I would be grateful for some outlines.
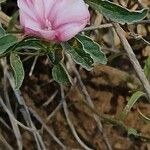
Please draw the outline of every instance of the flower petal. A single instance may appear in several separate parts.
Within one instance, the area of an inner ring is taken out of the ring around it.
[[[27,15],[28,13],[28,17],[29,16],[36,20],[36,16],[33,10],[30,8],[32,3],[31,0],[18,0],[17,3],[18,3],[18,7],[19,7],[21,13],[22,11],[25,12]]]
[[[82,30],[86,25],[85,21],[84,23],[70,23],[62,26],[56,30],[56,35],[55,40],[60,42],[63,41],[67,41],[71,39],[72,38]]]
[[[38,20],[33,19],[32,17],[27,14],[29,13],[24,13],[24,12],[20,10],[19,12],[20,14],[20,22],[23,27],[27,27],[33,29],[33,30],[37,28],[41,28],[40,24],[36,21]]]
[[[43,0],[34,0],[34,2],[32,6],[30,7],[33,7],[33,12],[34,10],[35,14],[39,21],[43,23],[44,25],[45,15],[45,6]]]
[[[49,19],[50,13],[52,13],[52,11],[51,11],[57,0],[44,0],[43,3],[44,1],[45,11],[45,19]]]
[[[54,7],[57,7],[53,9],[52,11],[52,13],[55,13],[56,10],[53,10],[56,9],[58,9],[56,15],[52,16],[51,15],[52,19],[54,16],[53,24],[54,28],[58,28],[60,25],[65,24],[71,22],[76,22],[85,20],[85,18],[90,18],[90,16],[87,5],[85,4],[83,0],[69,0],[69,3],[68,0],[62,0],[62,2],[61,2]]]
[[[51,30],[47,31],[49,30],[45,30],[41,29],[41,25],[27,14],[23,12],[20,12],[20,21],[22,25],[23,26],[26,33],[27,34],[36,36],[41,37],[48,40],[53,40],[55,36],[55,32]]]

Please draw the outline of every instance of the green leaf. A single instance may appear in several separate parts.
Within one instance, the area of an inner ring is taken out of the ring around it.
[[[0,25],[0,39],[3,35],[4,37],[5,31]]]
[[[15,47],[16,50],[25,49],[30,49],[37,50],[43,48],[43,47],[39,39],[33,38],[26,38],[28,39],[24,39],[18,43]]]
[[[6,0],[0,0],[0,4],[4,2],[6,2]]]
[[[19,55],[15,53],[11,53],[10,56],[10,63],[14,73],[15,79],[15,88],[18,89],[20,88],[23,82],[24,78],[24,73],[25,75],[23,65],[21,60],[20,59]]]
[[[61,84],[65,85],[70,83],[71,81],[70,77],[66,69],[62,63],[60,63],[56,65],[55,64],[52,70],[52,75],[54,80],[60,84]]]
[[[82,45],[84,51],[90,55],[94,62],[94,63],[98,63],[105,64],[107,63],[107,59],[105,54],[102,52],[99,44],[95,42],[87,36],[79,34],[76,36],[76,38]]]
[[[138,112],[143,119],[148,123],[150,123],[150,118],[149,118],[146,116],[138,109]]]
[[[17,21],[19,14],[19,12],[17,10],[12,16],[10,22],[9,20],[9,24],[7,30],[8,32],[12,30],[17,22],[18,20]]]
[[[60,61],[61,63],[61,61],[63,58],[63,54],[61,49],[56,49],[53,51],[49,51],[48,56],[48,57],[53,64],[58,64]]]
[[[89,54],[85,53],[85,51],[83,49],[81,44],[79,42],[77,46],[73,47],[71,47],[71,46],[68,42],[64,42],[61,44],[65,52],[66,51],[70,56],[71,54],[72,59],[78,64],[82,66],[84,68],[88,70],[91,70],[92,69],[93,61]]]
[[[132,136],[130,135],[137,137],[135,136],[139,136],[139,135],[136,129],[133,128],[129,128],[128,131],[128,136]]]
[[[86,0],[87,3],[94,9],[98,11],[107,18],[112,20],[113,21],[123,24],[126,23],[131,23],[139,21],[145,18],[148,12],[148,9],[144,9],[137,11],[131,11],[126,8],[123,7],[112,2],[105,0]]]
[[[135,140],[146,141],[144,142],[148,141],[146,142],[150,141],[150,138],[146,136],[143,136],[140,132],[139,134],[137,130],[133,128],[129,128],[128,131],[128,136],[134,139]]]
[[[0,38],[0,55],[2,55],[6,50],[12,46],[17,43],[17,38],[15,36],[8,34],[9,35],[5,35],[1,37]]]
[[[144,70],[144,72],[149,81],[150,81],[150,56],[149,56],[145,63]]]
[[[137,101],[139,98],[146,95],[145,93],[141,91],[138,91],[134,93],[133,94],[128,101],[127,104],[124,109],[122,113],[121,114],[121,119],[123,119],[124,120],[128,113]]]

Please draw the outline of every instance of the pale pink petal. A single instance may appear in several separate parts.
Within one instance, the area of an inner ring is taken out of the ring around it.
[[[44,1],[45,11],[45,19],[49,19],[50,13],[52,13],[52,11],[51,11],[54,6],[54,4],[55,4],[57,0],[44,0],[43,3]]]
[[[29,4],[31,4],[31,2],[29,3],[30,0],[26,1],[28,0],[19,0],[17,1],[18,5],[18,6],[20,10],[21,13],[22,11],[26,13],[27,15],[28,13],[28,17],[29,16],[36,20],[36,16],[34,12],[30,7]]]
[[[30,16],[26,13],[25,13],[22,11],[20,11],[20,22],[23,27],[26,27],[35,30],[33,29],[39,28],[40,30],[41,27],[39,23],[38,24],[37,20],[35,20]]]
[[[63,26],[62,26],[56,30],[56,36],[55,40],[60,42],[61,41],[67,41],[71,39],[72,38],[77,34],[85,27],[86,23],[70,23],[68,24],[67,24]]]
[[[35,36],[46,40],[51,41],[55,39],[55,32],[53,31],[47,31],[38,29],[34,30],[30,28],[26,27],[24,29],[26,34],[29,35]]]
[[[54,40],[55,36],[55,31],[49,30],[50,31],[43,30],[39,30],[39,34],[42,35],[40,36],[47,40],[51,40],[49,41]]]
[[[71,22],[77,22],[81,20],[81,21],[87,19],[85,18],[90,18],[90,16],[87,6],[83,1],[84,0],[69,0],[69,3],[67,0],[63,0],[63,2],[62,3],[55,5],[57,6],[54,6],[59,8],[54,18],[53,23],[54,28],[56,28],[63,24],[65,24]],[[52,12],[53,14],[53,11]]]
[[[20,21],[26,33],[27,34],[32,35],[48,40],[62,41],[66,41],[72,38],[73,37],[84,28],[89,21],[90,17],[90,15],[87,7],[83,0],[18,0],[18,4],[20,16]]]
[[[32,7],[34,12],[35,12],[37,18],[43,23],[44,23],[45,17],[45,6],[43,0],[34,0],[33,5],[30,6]]]
[[[40,24],[25,13],[24,12],[20,12],[20,21],[22,25],[25,29],[26,34],[34,35],[40,37],[45,38],[43,39],[53,40],[55,36],[55,35],[54,31],[50,30],[49,31],[47,30],[41,29],[41,28]]]
[[[31,17],[36,20],[42,24],[44,24],[44,16],[43,18],[44,12],[44,5],[41,4],[43,3],[42,0],[36,0],[37,1],[35,4],[35,0],[22,0],[18,0],[18,6],[20,9],[22,11],[27,14]]]

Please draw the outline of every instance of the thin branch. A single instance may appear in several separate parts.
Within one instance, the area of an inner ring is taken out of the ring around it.
[[[14,150],[10,144],[6,141],[4,137],[0,134],[0,139],[7,149],[8,150]]]
[[[87,102],[91,108],[92,107],[94,110],[95,108],[95,107],[91,98],[89,94],[86,89],[85,85],[83,83],[80,75],[77,69],[76,68],[74,63],[71,58],[67,55],[70,65],[75,74],[80,86],[83,93]],[[97,123],[99,131],[102,136],[102,138],[108,150],[112,150],[112,148],[107,138],[107,137],[104,132],[103,129],[100,119],[96,114],[93,114],[93,117]]]
[[[76,131],[73,124],[72,123],[69,116],[69,112],[67,106],[67,104],[65,100],[64,90],[62,86],[61,87],[61,97],[63,102],[63,106],[66,119],[71,130],[75,138],[82,147],[87,150],[94,150],[90,148],[81,140]]]
[[[53,111],[47,118],[46,120],[49,121],[56,113],[61,107],[63,102],[61,101]]]
[[[56,96],[58,92],[58,90],[56,90],[51,96],[42,106],[46,106],[52,102]]]
[[[148,97],[148,101],[150,102],[150,86],[149,82],[146,77],[143,70],[140,65],[136,57],[136,56],[133,51],[124,34],[124,31],[123,30],[118,23],[113,23],[113,27],[114,25],[115,30],[119,37],[121,42],[124,47],[124,49],[126,52],[129,58],[129,59],[133,66],[140,80],[143,85],[144,88],[146,92]]]
[[[11,19],[11,18],[2,11],[0,11],[0,23],[4,24],[6,27],[8,26]],[[21,30],[21,27],[17,25],[15,25],[15,29]]]
[[[4,81],[3,85],[4,95],[6,102],[7,108],[11,114],[10,116],[8,113],[8,115],[10,119],[10,121],[12,125],[16,139],[17,139],[18,148],[21,150],[23,147],[22,137],[17,123],[12,119],[12,115],[15,119],[15,116],[14,116],[10,102],[10,101],[7,89],[7,75],[6,77],[7,70],[7,66],[3,67],[4,76],[4,80],[2,81]],[[0,62],[4,65],[3,62],[4,60],[6,63],[6,59],[5,59]]]
[[[110,116],[97,112],[98,111],[94,109],[87,104],[86,101],[83,101],[79,103],[86,105],[93,113],[94,113],[106,123],[109,123],[121,129],[122,132],[124,132],[128,133],[128,130],[131,129],[122,122],[118,120],[117,120],[111,116]],[[139,135],[132,135],[136,138],[135,139],[137,138],[143,142],[150,142],[150,137],[141,135],[141,133],[137,134]]]
[[[21,93],[20,91],[15,89],[14,83],[14,79],[12,75],[7,71],[6,74],[7,77],[11,87],[12,87],[12,88],[17,99],[19,104],[22,106],[20,110],[23,116],[25,121],[26,121],[27,125],[32,128],[32,132],[34,136],[37,146],[37,149],[40,150],[46,150],[44,143],[42,140],[42,139],[39,133],[35,127],[34,123],[32,122],[31,117],[26,105],[24,100],[22,96],[21,97]],[[7,66],[3,60],[2,62],[2,66],[5,67]],[[18,124],[20,123],[19,121]]]
[[[16,121],[16,117],[15,119],[14,117],[11,113],[7,107],[4,103],[2,98],[0,95],[0,104],[6,112],[8,115],[13,121],[15,123],[19,125],[23,128],[31,132],[33,132],[35,131],[30,128],[24,125],[17,120]]]
[[[29,76],[32,76],[35,66],[37,62],[38,56],[36,56],[31,67],[29,74]]]
[[[92,26],[84,28],[83,31],[95,30],[100,29],[108,28],[113,27],[111,23],[105,23],[107,24],[103,24],[96,26]]]
[[[140,35],[136,34],[132,31],[130,31],[130,37],[131,35],[134,39],[139,40],[141,40],[146,44],[150,46],[150,42],[146,40]]]
[[[28,110],[29,108],[30,113],[32,113],[35,118],[39,121],[44,128],[49,134],[56,142],[57,143],[64,149],[62,150],[66,150],[66,146],[59,140],[49,127],[45,124],[41,118],[33,109],[29,107]]]
[[[13,132],[11,128],[3,119],[3,118],[0,117],[0,121],[2,125],[3,124],[9,131]]]
[[[89,27],[85,27],[83,30],[83,31],[87,31],[101,29],[114,27],[113,26],[111,23],[107,23],[105,24],[98,25],[96,26],[94,25]],[[150,20],[141,20],[143,21],[138,21],[133,23],[133,24],[138,25],[139,24],[143,24],[150,25]]]

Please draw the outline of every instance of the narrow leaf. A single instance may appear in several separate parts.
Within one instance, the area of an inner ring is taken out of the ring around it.
[[[3,35],[4,37],[5,31],[0,25],[0,39]]]
[[[15,25],[18,20],[17,21],[19,14],[19,12],[17,10],[12,16],[10,22],[9,20],[9,24],[7,30],[8,32],[12,30],[13,29]]]
[[[66,69],[62,63],[60,63],[56,65],[55,64],[52,70],[52,75],[54,80],[60,84],[65,84],[63,85],[69,84],[71,80],[70,81],[70,77]]]
[[[61,62],[62,58],[63,60],[63,55],[62,50],[58,49],[55,49],[55,51],[49,51],[48,56],[48,57],[53,64],[59,64],[57,63]]]
[[[147,122],[150,123],[150,118],[149,118],[143,114],[140,110],[139,108],[138,111],[138,112],[143,119]]]
[[[0,4],[6,1],[7,0],[0,0]]]
[[[136,129],[133,128],[129,128],[128,131],[128,136],[132,136],[130,135],[137,137],[135,136],[139,136],[139,135]]]
[[[15,79],[15,88],[18,89],[20,88],[23,82],[24,78],[24,70],[22,62],[20,59],[19,55],[15,53],[11,53],[10,56],[10,63],[14,73]]]
[[[82,45],[83,46],[83,50],[90,55],[94,62],[97,63],[105,64],[107,63],[107,59],[105,54],[102,52],[99,44],[95,42],[91,39],[88,37],[84,35],[78,34],[76,37],[76,38]]]
[[[17,38],[15,36],[8,34],[9,35],[5,35],[1,37],[0,38],[0,55],[4,53],[5,51],[16,43],[17,43]]]
[[[26,38],[28,39],[24,39],[18,43],[15,47],[16,50],[25,49],[30,49],[37,50],[43,48],[43,46],[41,44],[40,40],[39,40],[35,38]]]
[[[150,81],[150,56],[149,56],[145,63],[144,70],[144,72],[149,81]]]
[[[79,45],[73,48],[68,42],[64,42],[61,44],[65,52],[66,51],[70,56],[71,54],[72,59],[78,64],[82,66],[84,68],[88,70],[91,70],[92,69],[93,61],[89,54],[85,53],[85,52],[82,47],[82,45]]]
[[[138,11],[134,11],[128,10],[128,9],[121,6],[112,2],[105,0],[86,0],[87,3],[94,9],[98,11],[107,18],[112,20],[113,21],[123,24],[126,23],[131,23],[139,21],[145,18],[148,12],[148,9],[143,9]]]
[[[136,92],[132,95],[128,101],[128,102],[123,111],[121,114],[121,119],[125,119],[125,117],[126,117],[128,113],[137,101],[140,97],[145,96],[145,93],[141,91],[138,91]]]

